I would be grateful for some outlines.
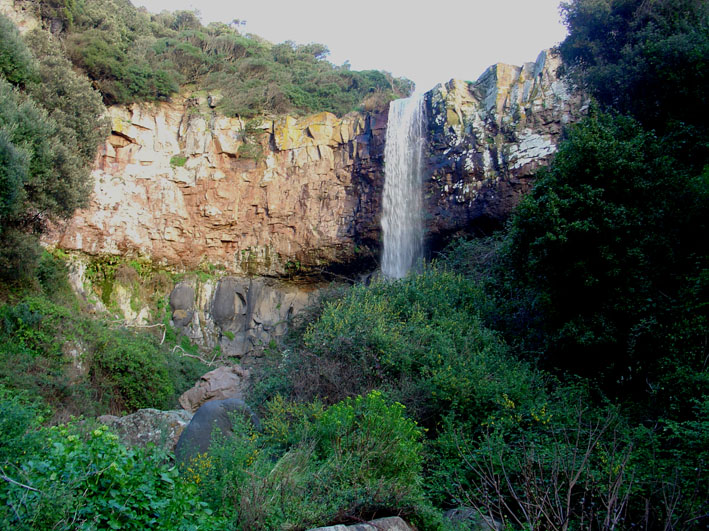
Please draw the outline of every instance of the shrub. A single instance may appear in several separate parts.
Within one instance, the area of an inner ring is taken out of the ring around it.
[[[144,529],[158,526],[162,529],[186,529],[211,524],[210,528],[217,527],[203,503],[199,502],[194,489],[182,483],[175,468],[170,466],[165,456],[151,450],[129,450],[118,442],[118,437],[103,427],[81,423],[70,424],[41,429],[36,435],[41,438],[42,447],[29,450],[20,461],[5,469],[12,477],[5,474],[0,488],[0,520],[6,529]]]
[[[489,304],[482,289],[470,280],[437,267],[429,267],[423,273],[394,282],[377,282],[369,286],[353,286],[340,299],[326,303],[320,313],[285,358],[276,360],[280,365],[273,372],[273,380],[281,382],[281,390],[290,396],[307,400],[318,397],[330,403],[377,388],[384,389],[407,406],[413,416],[428,427],[435,426],[436,419],[451,410],[460,411],[482,420],[505,392],[516,401],[529,394],[534,395],[538,377],[526,365],[512,360],[500,338],[483,324],[479,314]]]
[[[381,513],[400,512],[420,521],[433,511],[427,508],[421,487],[422,430],[403,415],[403,405],[388,403],[378,391],[333,405],[325,411],[320,404],[292,405],[278,399],[269,405],[269,413],[264,420],[264,435],[258,434],[249,423],[240,418],[235,418],[235,436],[224,439],[208,456],[196,459],[188,471],[211,502],[214,509],[226,512],[237,529],[306,528],[329,523],[356,521]]]
[[[77,307],[65,306],[52,302],[43,296],[28,296],[15,304],[0,306],[0,382],[17,389],[27,390],[31,395],[43,397],[55,410],[55,417],[63,420],[70,414],[100,414],[108,411],[116,412],[146,407],[171,408],[176,401],[177,396],[192,385],[206,370],[205,366],[195,360],[180,357],[170,352],[167,346],[151,335],[113,327],[107,323],[81,314]]]

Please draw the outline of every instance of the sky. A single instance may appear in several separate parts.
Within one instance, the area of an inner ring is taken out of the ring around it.
[[[414,80],[419,91],[429,90],[436,84],[453,78],[475,80],[491,65],[498,62],[520,65],[535,60],[540,51],[558,44],[567,34],[560,20],[558,9],[559,0],[424,0],[357,0],[344,2],[340,0],[240,0],[236,2],[221,0],[131,0],[135,6],[145,6],[151,13],[166,10],[197,10],[204,24],[214,21],[230,22],[235,19],[247,22],[241,31],[258,35],[274,43],[290,40],[300,44],[315,42],[325,44],[330,50],[329,60],[338,66],[348,60],[353,70],[380,69]]]

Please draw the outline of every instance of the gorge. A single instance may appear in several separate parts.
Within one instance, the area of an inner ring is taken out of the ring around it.
[[[277,325],[304,305],[313,287],[287,285],[287,279],[333,280],[341,274],[350,277],[375,269],[381,255],[384,274],[400,278],[417,259],[424,242],[429,249],[439,249],[450,235],[499,228],[520,197],[530,188],[535,171],[553,157],[563,126],[583,115],[587,99],[558,78],[559,57],[546,50],[534,62],[518,67],[501,64],[492,66],[474,83],[457,80],[433,88],[405,109],[406,101],[393,102],[388,112],[354,113],[339,118],[329,113],[248,121],[220,116],[213,109],[215,97],[198,95],[174,98],[172,102],[109,107],[113,131],[98,153],[93,172],[95,183],[89,206],[46,237],[46,244],[74,254],[77,289],[87,280],[80,273],[94,257],[121,256],[147,261],[155,266],[182,272],[210,268],[218,274],[209,281],[187,280],[194,297],[171,311],[185,310],[187,314],[173,314],[175,326],[207,350],[218,344],[225,353],[240,355],[271,337],[265,330],[284,330]],[[151,311],[117,292],[104,297],[104,303],[122,308],[123,317],[142,324]],[[395,194],[385,186],[385,166],[407,182],[420,181],[419,200]],[[414,159],[421,159],[420,171],[398,165],[395,147],[418,128]],[[232,314],[213,318],[217,295],[223,298],[228,290]],[[411,120],[401,127],[401,139],[392,140],[394,130],[386,127],[396,119]],[[404,226],[387,212],[392,205],[405,213]],[[254,283],[267,286],[267,290],[247,288]],[[406,227],[420,224],[421,230],[415,234]],[[380,245],[390,237],[396,246]],[[222,288],[224,283],[245,288]]]
[[[289,116],[252,122],[216,115],[206,96],[174,98],[173,102],[110,107],[112,132],[98,154],[93,172],[95,185],[88,209],[80,210],[66,225],[56,227],[46,243],[62,249],[96,255],[124,254],[145,257],[159,265],[192,270],[204,262],[220,266],[229,274],[287,276],[293,272],[315,274],[324,269],[360,262],[373,264],[379,255],[386,113],[355,113],[339,118],[329,113],[299,118]],[[501,64],[490,67],[475,83],[453,80],[423,95],[427,115],[423,194],[424,225],[429,238],[474,229],[476,224],[501,222],[529,186],[534,172],[552,157],[563,126],[583,115],[586,100],[557,77],[559,59],[546,50],[534,62],[518,67]]]
[[[558,8],[569,34],[557,47],[520,66],[494,64],[475,81],[452,80],[414,98],[412,81],[385,72],[329,63],[325,44],[272,43],[245,31],[240,21],[203,25],[194,11],[148,13],[126,0],[0,0],[0,529],[323,530],[381,528],[429,531],[519,529],[702,529],[709,521],[709,161],[705,58],[709,56],[709,3],[699,0],[568,0]],[[502,19],[426,7],[426,31],[416,31],[396,14],[388,20],[381,1],[372,12],[387,23],[387,39],[404,30],[426,45],[436,62],[460,52],[473,61],[481,24],[497,32],[485,44],[498,55],[510,41],[535,49],[511,24],[515,20],[539,35],[541,27],[514,9]],[[463,23],[463,47],[431,38],[434,30],[452,32],[452,20]],[[377,37],[347,18],[359,48]],[[425,66],[422,56],[396,41],[397,49]],[[348,11],[372,14],[359,3]],[[436,13],[448,22],[434,27]]]

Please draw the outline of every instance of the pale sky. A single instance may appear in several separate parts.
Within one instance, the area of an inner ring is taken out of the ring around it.
[[[329,60],[338,66],[348,60],[354,70],[379,69],[412,79],[420,90],[428,90],[438,83],[454,78],[476,80],[490,64],[501,62],[520,65],[524,62],[534,61],[541,50],[558,44],[567,33],[560,21],[558,9],[559,0],[429,0],[425,4],[418,0],[358,0],[343,2],[339,0],[242,0],[235,2],[220,0],[130,0],[137,6],[144,6],[151,12],[186,9],[199,11],[204,24],[214,21],[232,22],[235,18],[247,22],[243,32],[256,34],[274,43],[291,40],[301,44],[316,42],[327,45],[330,50]]]

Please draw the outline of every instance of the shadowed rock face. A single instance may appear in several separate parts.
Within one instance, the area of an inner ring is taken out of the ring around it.
[[[178,463],[186,463],[199,454],[208,452],[215,428],[228,437],[232,432],[232,425],[231,414],[241,414],[252,421],[258,429],[259,421],[242,399],[231,398],[223,400],[214,400],[206,403],[198,409],[187,426],[182,432],[176,446],[175,453]]]
[[[228,356],[242,356],[267,345],[272,340],[278,339],[286,332],[289,320],[309,304],[316,292],[311,285],[304,289],[271,279],[227,277],[216,280],[199,281],[195,278],[178,283],[170,294],[170,304],[172,312],[172,325],[208,352],[218,345],[222,353]]]
[[[172,103],[109,108],[113,132],[98,153],[93,173],[95,185],[90,205],[49,236],[46,243],[91,254],[138,254],[152,259],[156,263],[189,270],[205,263],[221,265],[228,274],[276,276],[298,274],[316,274],[323,269],[373,267],[380,247],[380,210],[383,185],[383,152],[387,114],[351,114],[339,119],[328,112],[302,118],[284,117],[250,123],[217,115],[206,99],[176,98]],[[424,205],[428,235],[434,240],[451,233],[501,222],[531,185],[533,173],[552,158],[563,126],[583,114],[586,99],[557,78],[558,58],[544,51],[535,62],[520,67],[500,64],[491,67],[475,82],[453,80],[426,93],[428,132],[427,168],[424,174]],[[186,313],[177,319],[188,322],[190,309],[178,308]]]

